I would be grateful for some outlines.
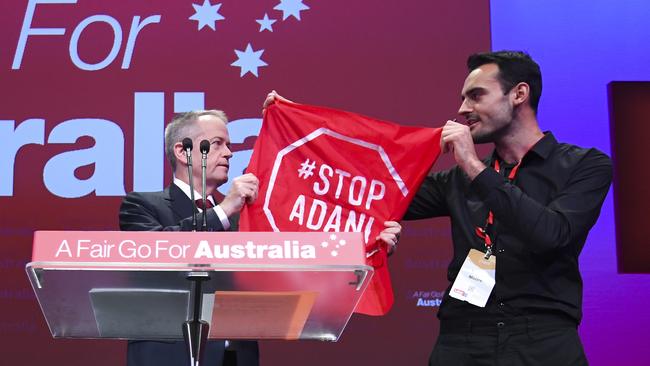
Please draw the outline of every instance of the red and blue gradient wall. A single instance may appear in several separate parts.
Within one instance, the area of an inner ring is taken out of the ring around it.
[[[133,189],[146,190],[162,188],[171,177],[162,152],[162,129],[174,112],[203,107],[224,109],[228,113],[235,154],[232,174],[244,166],[259,126],[260,103],[271,88],[294,100],[348,110],[404,124],[438,126],[456,115],[468,53],[508,48],[527,50],[541,65],[545,80],[539,116],[543,129],[553,131],[560,140],[598,148],[610,154],[610,124],[606,86],[612,81],[650,81],[648,46],[650,5],[642,1],[535,2],[510,0],[410,1],[395,2],[327,0],[305,0],[296,8],[281,0],[228,0],[156,2],[146,1],[110,2],[91,0],[20,1],[0,4],[0,137],[3,147],[0,151],[0,346],[3,362],[14,364],[114,365],[124,363],[125,342],[93,340],[52,340],[23,270],[29,260],[32,231],[40,229],[73,230],[117,230],[117,212],[122,193]],[[390,259],[396,298],[394,309],[385,317],[353,316],[340,343],[296,342],[262,342],[262,364],[304,365],[355,364],[364,365],[425,364],[439,327],[435,315],[446,283],[446,267],[452,253],[447,218],[407,223],[399,252]],[[639,365],[650,317],[642,306],[650,295],[649,274],[621,274],[618,269],[613,198],[611,194],[580,258],[585,284],[585,314],[581,331],[589,359],[593,365]],[[20,40],[32,4],[31,28],[47,29]],[[436,170],[451,166],[449,157],[440,158]],[[643,117],[627,122],[632,129],[643,123]]]
[[[544,81],[544,89],[540,103],[539,118],[543,130],[552,130],[559,140],[597,148],[611,155],[616,146],[610,145],[610,123],[617,122],[619,128],[648,137],[647,115],[639,115],[628,120],[610,119],[608,84],[618,81],[650,81],[650,46],[648,48],[650,3],[643,1],[556,1],[534,2],[512,0],[490,1],[492,49],[520,49],[528,51],[541,64]],[[645,242],[617,243],[616,238],[614,194],[610,191],[597,224],[592,230],[581,256],[580,264],[584,282],[584,317],[580,330],[588,358],[593,365],[644,365],[647,361],[644,352],[650,320],[646,305],[650,300],[650,273],[626,273],[618,261],[617,246],[642,246],[648,254],[650,242],[645,235]],[[624,228],[647,232],[648,209],[644,215],[637,218],[638,225],[628,225]],[[619,176],[622,169],[632,168],[622,157],[614,163]],[[647,145],[638,144],[635,149],[639,157],[646,155]],[[642,172],[648,169],[647,163],[634,167]],[[618,142],[625,144],[628,140]]]

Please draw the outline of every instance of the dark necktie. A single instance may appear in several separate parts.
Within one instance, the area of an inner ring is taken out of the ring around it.
[[[203,200],[201,199],[196,199],[195,202],[197,207],[203,210],[205,210],[205,208],[203,206]],[[205,203],[205,207],[208,209],[215,207],[209,199],[206,199]]]

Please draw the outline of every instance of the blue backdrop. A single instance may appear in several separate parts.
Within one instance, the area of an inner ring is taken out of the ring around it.
[[[588,0],[572,1],[550,1],[492,0],[491,5],[492,49],[521,49],[529,52],[542,66],[544,86],[538,117],[543,130],[552,130],[559,140],[586,146],[593,146],[611,155],[607,84],[612,81],[650,81],[650,48],[647,41],[650,36],[650,2],[641,0],[631,1]],[[591,232],[581,258],[581,267],[584,283],[584,318],[580,330],[590,363],[594,365],[641,365],[648,361],[644,355],[650,318],[646,305],[650,299],[650,274],[619,274],[617,270],[613,196],[610,189],[599,220]],[[628,122],[633,129],[635,123],[644,123],[643,115],[637,120]]]

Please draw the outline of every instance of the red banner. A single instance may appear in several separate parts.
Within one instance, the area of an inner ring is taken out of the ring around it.
[[[420,184],[439,155],[440,128],[406,127],[352,113],[325,108],[278,101],[267,109],[248,169],[260,179],[259,199],[241,212],[240,231],[292,231],[363,232],[367,253],[374,253],[367,258],[367,263],[375,268],[375,274],[356,311],[370,315],[384,315],[393,304],[393,295],[386,258],[386,248],[375,240],[387,220],[400,220]]]

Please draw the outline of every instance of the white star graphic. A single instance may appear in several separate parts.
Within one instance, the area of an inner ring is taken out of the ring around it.
[[[267,13],[266,12],[263,19],[257,19],[256,22],[260,24],[260,28],[259,32],[261,32],[265,30],[268,30],[273,33],[272,24],[276,22],[277,20],[269,18]]]
[[[191,20],[196,20],[198,23],[198,30],[200,30],[204,27],[207,26],[214,30],[215,30],[215,22],[219,20],[224,20],[225,18],[220,14],[218,12],[222,4],[211,5],[209,0],[204,0],[203,5],[193,4],[192,5],[195,11],[195,14],[188,18]]]
[[[300,11],[309,9],[309,7],[302,2],[304,0],[280,0],[280,4],[276,5],[273,9],[278,10],[283,12],[283,21],[287,19],[290,15],[301,21],[300,15]]]
[[[231,64],[231,66],[236,66],[241,68],[240,77],[242,77],[249,72],[258,77],[258,67],[267,66],[268,64],[261,59],[262,53],[265,51],[262,49],[257,51],[253,51],[253,48],[249,42],[245,50],[246,51],[234,50],[238,58],[236,61]]]

